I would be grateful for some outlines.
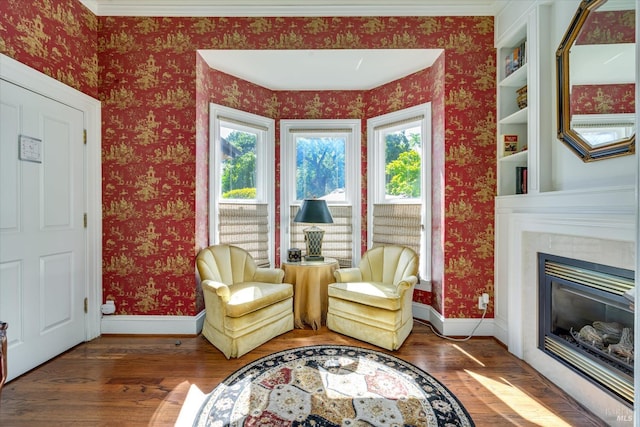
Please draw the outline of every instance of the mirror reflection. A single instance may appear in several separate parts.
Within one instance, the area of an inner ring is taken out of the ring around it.
[[[633,153],[636,127],[635,118],[635,2],[631,0],[585,0],[581,4],[558,50],[558,136],[585,161]]]

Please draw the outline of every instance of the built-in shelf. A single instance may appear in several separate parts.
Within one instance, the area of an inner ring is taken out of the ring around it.
[[[499,82],[499,86],[504,87],[512,87],[519,88],[527,84],[527,73],[528,63],[523,64],[523,65]]]
[[[525,163],[527,162],[527,158],[528,154],[526,149],[522,151],[518,152],[510,155],[499,158],[499,162],[504,163]]]
[[[526,124],[528,121],[528,108],[526,107],[515,112],[510,115],[499,120],[499,124]]]
[[[528,151],[529,123],[529,110],[527,106],[520,108],[518,101],[519,89],[528,86],[529,68],[526,39],[528,31],[527,21],[518,26],[508,38],[503,40],[497,47],[497,63],[505,65],[498,70],[497,97],[498,106],[497,113],[497,196],[510,196],[519,192],[516,182],[519,176],[520,168],[528,167]],[[516,153],[508,154],[505,149],[505,140],[508,135],[510,141],[517,140]],[[508,69],[515,57],[520,66],[507,75]]]

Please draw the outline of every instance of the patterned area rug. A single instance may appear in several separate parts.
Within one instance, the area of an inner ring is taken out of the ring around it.
[[[219,427],[248,426],[342,426],[349,427],[372,426],[475,426],[466,410],[452,393],[438,381],[414,365],[382,352],[349,346],[309,346],[282,351],[259,359],[233,373],[207,396],[195,419],[194,425]]]

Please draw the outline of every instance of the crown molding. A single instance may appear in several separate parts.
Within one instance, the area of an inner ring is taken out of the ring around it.
[[[98,15],[98,4],[96,0],[77,0],[88,9],[95,15]]]
[[[385,0],[351,0],[347,2],[342,0],[202,0],[78,0],[96,15],[101,16],[151,16],[174,17],[203,17],[207,16],[224,17],[250,17],[267,16],[290,17],[338,16],[495,16],[502,4],[503,0],[399,0],[392,2]]]

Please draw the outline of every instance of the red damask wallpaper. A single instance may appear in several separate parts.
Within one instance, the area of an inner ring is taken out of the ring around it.
[[[620,10],[600,11],[590,12],[584,23],[581,31],[575,42],[576,45],[587,44],[635,43],[635,9],[632,8],[628,10]]]
[[[627,84],[577,85],[572,86],[571,91],[571,114],[596,114],[635,113],[635,83],[629,83]]]
[[[0,52],[93,97],[98,99],[98,71],[97,36],[98,18],[77,0],[0,0]]]
[[[625,84],[575,85],[571,87],[571,104],[572,114],[596,114],[635,113],[635,83]],[[629,10],[597,12],[591,12],[584,24],[579,36],[576,40],[576,45],[593,44],[635,43],[635,9]]]
[[[478,317],[477,295],[482,292],[493,293],[493,198],[495,194],[495,55],[492,17],[440,17],[188,18],[94,17],[75,0],[6,0],[0,4],[0,45],[2,52],[102,100],[103,138],[103,297],[115,300],[119,314],[195,315],[203,307],[194,282],[194,255],[206,242],[206,196],[207,104],[214,96],[221,103],[238,108],[271,108],[270,116],[311,117],[331,97],[340,97],[336,115],[369,117],[429,100],[433,101],[433,295],[416,293],[418,301],[432,304],[446,318]],[[260,87],[236,86],[228,78],[209,71],[197,54],[196,49],[269,49],[380,48],[442,48],[445,52],[432,68],[411,79],[398,81],[361,95],[340,92],[270,94]],[[366,192],[363,188],[363,203],[366,207]]]

